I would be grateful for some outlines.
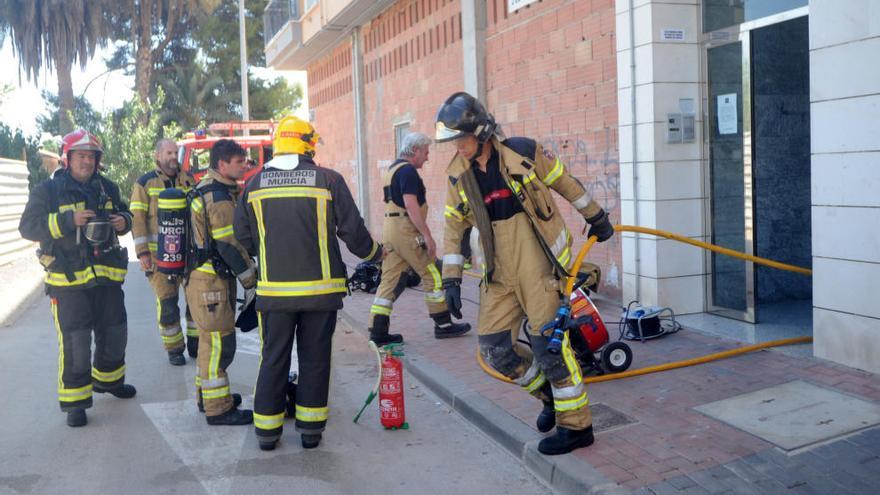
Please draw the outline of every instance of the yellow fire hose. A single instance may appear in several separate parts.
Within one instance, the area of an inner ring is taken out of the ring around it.
[[[760,343],[698,357],[624,372],[584,378],[584,383],[594,383],[625,378],[701,364],[758,350],[772,347],[813,342],[813,337],[797,337]],[[615,225],[614,230],[620,232],[635,232],[652,235],[678,241],[729,256],[753,262],[761,265],[811,276],[811,270],[739,252],[734,250],[695,240],[669,232],[644,227],[624,225]],[[591,236],[584,244],[580,250],[569,271],[571,275],[567,278],[564,290],[564,297],[570,297],[575,280],[585,257],[597,240],[596,236]],[[509,383],[514,383],[511,379],[499,373],[486,364],[478,349],[476,353],[477,361],[484,372],[497,379]]]

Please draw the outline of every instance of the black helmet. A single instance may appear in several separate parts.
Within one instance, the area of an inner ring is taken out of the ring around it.
[[[437,114],[435,128],[435,138],[437,142],[447,142],[469,134],[474,136],[482,143],[486,142],[495,133],[497,125],[494,118],[476,98],[465,92],[457,92],[448,98],[440,108]]]

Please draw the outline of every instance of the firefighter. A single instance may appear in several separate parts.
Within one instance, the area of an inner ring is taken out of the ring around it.
[[[235,324],[236,278],[247,291],[253,289],[256,282],[254,265],[245,249],[237,242],[233,233],[233,214],[240,190],[237,180],[242,178],[246,169],[246,151],[234,141],[222,138],[212,145],[210,153],[210,168],[192,192],[190,234],[197,249],[193,262],[194,268],[189,274],[185,290],[191,313],[199,332],[198,370],[196,385],[200,411],[204,410],[208,425],[237,425],[250,424],[253,420],[252,411],[236,408],[241,401],[240,395],[230,393],[230,383],[226,370],[233,360],[236,348]]]
[[[470,324],[454,323],[446,306],[441,277],[436,258],[436,245],[427,223],[426,189],[418,172],[428,160],[431,139],[421,133],[409,133],[402,140],[399,157],[383,175],[383,193],[385,205],[385,218],[383,230],[383,243],[389,254],[383,259],[381,281],[371,308],[371,315],[369,327],[370,339],[380,346],[390,343],[401,343],[403,339],[401,334],[389,334],[389,322],[393,304],[407,286],[408,271],[411,267],[420,276],[429,315],[435,322],[434,331],[435,338],[441,339],[463,335],[471,329]]]
[[[67,413],[67,424],[72,427],[87,425],[86,409],[93,405],[93,392],[109,393],[119,398],[133,398],[137,392],[134,386],[125,383],[125,351],[127,340],[127,320],[122,285],[127,270],[128,258],[126,250],[119,245],[118,236],[130,231],[133,218],[127,206],[121,199],[117,185],[99,173],[103,149],[99,138],[81,128],[64,136],[62,142],[62,169],[33,189],[18,227],[23,238],[40,242],[38,256],[47,273],[45,279],[46,292],[50,298],[59,346],[58,373],[58,393],[61,410]],[[91,352],[92,333],[94,333],[95,351]]]
[[[166,274],[157,270],[156,260],[157,252],[159,193],[169,188],[177,188],[185,193],[190,191],[196,182],[192,175],[180,169],[177,157],[178,148],[175,142],[169,139],[160,139],[156,144],[154,156],[156,169],[141,176],[133,186],[130,206],[134,216],[132,230],[137,257],[156,296],[157,306],[157,319],[161,338],[171,364],[178,366],[186,363],[183,353],[186,347],[191,358],[197,357],[198,341],[198,330],[191,318],[188,305],[186,309],[186,341],[182,332],[178,302],[179,289],[182,282],[182,277]]]
[[[279,122],[273,139],[274,159],[267,163],[262,171],[251,179],[236,210],[235,235],[248,252],[259,257],[259,278],[256,291],[256,308],[259,313],[262,349],[254,402],[254,423],[261,450],[273,450],[282,434],[292,345],[295,337],[299,365],[295,404],[295,429],[300,433],[303,449],[318,447],[328,418],[328,396],[331,367],[331,344],[339,310],[346,291],[346,268],[341,257],[337,236],[343,240],[351,252],[364,260],[379,261],[384,250],[370,235],[342,176],[334,171],[317,165],[314,160],[318,135],[309,123],[290,115]]]
[[[548,432],[556,425],[556,433],[539,442],[538,451],[548,455],[564,454],[593,443],[592,421],[580,368],[566,339],[559,354],[548,353],[549,338],[542,333],[542,328],[553,320],[561,304],[560,279],[566,275],[571,256],[572,238],[551,193],[555,190],[578,211],[591,226],[589,233],[603,242],[612,236],[613,228],[602,208],[592,200],[579,181],[570,175],[561,161],[532,139],[517,137],[504,139],[493,118],[478,100],[461,91],[450,96],[440,108],[436,120],[437,142],[453,141],[458,151],[447,169],[448,178],[443,266],[443,280],[448,306],[452,315],[459,316],[461,306],[460,287],[463,259],[459,251],[461,238],[468,225],[476,228],[484,256],[484,281],[481,292],[478,337],[480,355],[488,364],[545,403],[536,425],[539,431]],[[517,344],[518,331],[525,316],[530,323],[527,331],[532,350]]]

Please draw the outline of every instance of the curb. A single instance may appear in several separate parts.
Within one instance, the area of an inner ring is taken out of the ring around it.
[[[556,493],[565,494],[621,495],[631,493],[603,475],[588,464],[569,455],[547,457],[537,451],[537,433],[520,420],[482,396],[415,351],[407,350],[404,358],[408,371],[455,411],[478,429],[498,443],[521,462]],[[361,323],[343,309],[338,314],[355,330],[362,334]]]

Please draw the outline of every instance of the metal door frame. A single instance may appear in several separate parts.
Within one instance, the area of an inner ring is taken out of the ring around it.
[[[743,152],[745,253],[753,255],[755,251],[754,224],[754,187],[752,169],[753,145],[752,131],[754,110],[753,105],[751,35],[754,30],[809,15],[809,6],[803,6],[798,8],[713,31],[701,34],[701,88],[703,107],[703,166],[706,171],[703,175],[704,201],[704,230],[708,238],[712,238],[711,200],[712,182],[710,165],[711,161],[710,130],[711,120],[715,118],[714,106],[709,99],[708,58],[708,50],[728,44],[740,42],[742,51],[742,72]],[[703,258],[706,277],[705,291],[706,311],[723,316],[756,324],[755,277],[754,263],[744,260],[746,275],[746,311],[741,311],[713,305],[712,252],[706,251]],[[699,13],[699,28],[702,33],[702,12]],[[702,1],[699,6],[702,11]]]

